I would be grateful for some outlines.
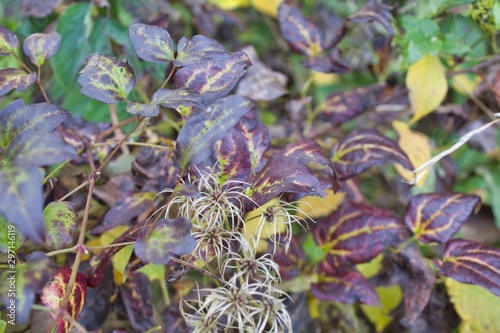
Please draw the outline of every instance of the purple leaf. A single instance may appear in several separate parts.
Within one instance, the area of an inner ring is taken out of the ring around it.
[[[15,89],[20,92],[25,90],[29,86],[35,83],[38,75],[34,72],[28,74],[24,70],[12,68],[0,69],[0,96],[4,96],[12,90]]]
[[[129,27],[129,34],[131,42],[137,55],[142,59],[152,62],[169,62],[174,60],[173,42],[170,35],[166,30],[156,26],[143,24],[134,24]]]
[[[27,37],[23,43],[23,50],[25,54],[35,66],[42,66],[48,58],[49,58],[57,52],[60,46],[61,42],[61,38],[60,34],[56,32],[53,32],[48,34],[38,33],[33,34]]]

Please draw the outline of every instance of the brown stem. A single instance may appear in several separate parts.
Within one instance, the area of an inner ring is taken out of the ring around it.
[[[222,283],[223,285],[230,284],[229,282],[224,280],[220,277],[210,272],[195,265],[177,258],[173,256],[171,256],[171,260],[177,263],[190,268],[197,271],[202,274],[206,275]]]
[[[51,104],[51,103],[44,89],[42,84],[41,83],[41,67],[39,66],[37,66],[38,70],[38,73],[36,82],[40,89],[44,97],[45,101],[49,104]]]
[[[493,58],[478,64],[475,66],[468,68],[450,72],[446,74],[446,77],[451,77],[459,74],[468,73],[476,73],[480,70],[487,67],[500,62],[500,55]]]
[[[97,136],[96,140],[95,141],[97,142],[103,139],[112,133],[118,128],[122,127],[138,119],[136,117],[132,117],[115,124],[117,125],[112,125],[111,127],[107,129]]]
[[[118,123],[119,125],[119,120],[117,115],[116,106],[115,104],[109,104],[109,109],[112,126],[115,127]],[[121,127],[118,126],[114,131],[114,136],[117,141],[118,141],[124,137],[124,134],[121,128]],[[125,145],[121,148],[124,154],[130,154],[130,152],[129,148]]]
[[[77,274],[81,260],[81,257],[84,250],[84,246],[85,236],[91,203],[92,199],[92,195],[96,180],[100,177],[100,171],[96,170],[92,159],[91,148],[90,146],[86,146],[87,154],[91,168],[91,172],[89,176],[88,182],[90,183],[89,190],[87,196],[86,204],[82,221],[79,237],[77,243],[77,250],[75,258],[72,269],[72,272],[66,288],[64,297],[59,308],[66,309],[71,293],[75,284]]]
[[[117,151],[121,148],[123,144],[130,136],[144,121],[144,119],[139,119],[139,120],[129,132],[121,139],[119,143],[108,156],[104,162],[100,165],[96,172],[100,172],[110,161],[111,159]]]
[[[176,67],[172,64],[172,68],[169,74],[161,86],[161,89],[163,89],[171,78],[175,71]]]
[[[17,56],[14,52],[13,55],[15,57],[25,70],[27,70],[28,73],[32,73],[32,70]]]

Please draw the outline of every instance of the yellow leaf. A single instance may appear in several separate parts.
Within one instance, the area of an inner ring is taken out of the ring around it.
[[[312,76],[313,74],[313,81],[316,86],[320,86],[331,85],[338,82],[339,78],[339,75],[335,73],[324,73],[316,71],[313,71]]]
[[[365,263],[358,264],[357,263],[356,268],[366,279],[370,278],[374,276],[381,270],[382,266],[383,255],[381,252],[379,255],[370,261]]]
[[[418,61],[409,67],[406,77],[406,84],[410,92],[410,101],[414,114],[411,123],[415,122],[430,113],[441,104],[446,95],[448,87],[445,74],[445,68],[442,64],[437,56],[427,54]]]
[[[260,12],[266,15],[276,18],[277,16],[277,12],[278,8],[282,1],[283,0],[250,0],[253,7]]]
[[[111,261],[113,266],[113,272],[114,280],[117,285],[121,285],[127,279],[123,274],[132,254],[134,249],[134,245],[127,245],[111,257]]]
[[[246,214],[245,219],[245,230],[244,235],[251,245],[253,246],[252,238],[253,239],[259,238],[260,240],[257,246],[257,252],[264,252],[267,248],[267,243],[263,240],[267,239],[272,235],[272,231],[284,232],[287,227],[285,223],[284,224],[280,219],[277,223],[277,227],[262,228],[261,231],[260,237],[258,237],[259,228],[259,224],[262,216],[268,207],[272,206],[277,204],[278,198],[275,198],[264,204],[252,211]]]
[[[249,0],[209,0],[209,2],[224,10],[232,10],[234,9],[248,7],[249,5]]]
[[[481,81],[480,77],[476,75],[471,76],[466,73],[453,76],[451,80],[451,84],[455,91],[463,95],[468,96],[472,95],[474,91]]]
[[[376,291],[380,298],[381,306],[373,306],[361,305],[362,310],[366,316],[375,326],[377,332],[382,332],[387,325],[392,322],[393,318],[390,316],[390,312],[398,306],[402,299],[402,294],[401,289],[399,285],[392,285],[394,286],[382,287],[377,287]]]
[[[335,211],[345,198],[345,192],[338,192],[334,194],[332,189],[326,191],[328,195],[323,198],[315,196],[307,196],[301,199],[298,205],[297,215],[303,218],[308,217],[304,214],[306,214],[313,219],[326,216]]]
[[[451,301],[462,320],[460,328],[460,333],[495,333],[499,332],[500,324],[500,318],[499,314],[500,304],[500,298],[480,286],[460,283],[450,278],[445,278],[445,284]]]
[[[406,123],[396,120],[392,124],[392,125],[399,135],[399,139],[398,143],[401,149],[405,152],[415,168],[419,167],[422,164],[432,158],[430,143],[428,137],[422,133],[412,131]],[[396,169],[405,180],[409,181],[413,179],[414,175],[411,171],[407,170],[398,164],[395,164]],[[428,175],[429,174],[424,174],[415,185],[422,187]]]

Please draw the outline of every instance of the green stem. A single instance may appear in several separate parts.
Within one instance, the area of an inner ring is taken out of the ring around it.
[[[65,166],[71,161],[71,159],[67,159],[67,160],[58,165],[55,169],[46,176],[43,181],[42,184],[44,184],[49,180],[56,174]]]

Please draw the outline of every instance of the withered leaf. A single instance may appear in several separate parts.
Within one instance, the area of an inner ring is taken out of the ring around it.
[[[396,283],[400,284],[404,295],[405,315],[402,322],[405,326],[415,321],[422,312],[428,303],[433,289],[435,278],[434,272],[431,270],[418,249],[413,243],[404,248],[398,253],[389,253],[383,260],[383,269],[376,278],[386,284],[392,285]]]
[[[142,59],[153,62],[169,62],[174,60],[173,42],[168,31],[156,26],[136,23],[130,26],[129,29],[129,34],[131,42],[137,55]]]
[[[358,129],[350,133],[336,144],[332,152],[332,160],[341,181],[350,178],[363,172],[374,166],[382,165],[390,161],[398,163],[408,170],[413,170],[413,166],[407,156],[401,149],[396,142],[386,138],[376,130],[370,129]]]
[[[288,77],[282,73],[274,71],[269,68],[258,59],[255,49],[252,47],[247,47],[242,50],[248,55],[253,65],[247,69],[247,72],[239,82],[235,93],[247,97],[257,101],[265,101],[270,102],[288,93],[287,87]]]
[[[203,102],[207,105],[228,94],[235,86],[238,81],[245,73],[245,68],[251,64],[246,54],[242,52],[236,52],[229,57],[218,61],[208,61],[184,67],[177,72],[174,77],[175,86],[177,89],[184,88],[197,93],[201,96]]]
[[[18,91],[23,91],[29,86],[35,83],[37,78],[37,72],[27,73],[23,70],[14,68],[7,68],[3,69],[0,69],[0,96],[5,95],[15,88]]]
[[[145,332],[152,328],[154,325],[153,296],[151,290],[150,283],[147,276],[140,272],[135,272],[130,275],[121,289],[121,294],[131,327],[135,330]]]
[[[500,297],[500,249],[461,239],[453,239],[448,242],[442,260],[435,260],[434,263],[438,272],[443,275],[450,277],[459,282],[478,285],[488,290],[494,294]]]
[[[427,243],[432,242],[446,243],[458,230],[480,203],[480,198],[475,195],[470,195],[459,193],[433,193],[431,194],[421,194],[411,198],[408,204],[405,217],[405,222],[408,227],[420,240]]]
[[[125,99],[129,93],[133,88],[135,84],[135,78],[133,70],[126,60],[121,61],[114,57],[103,54],[92,54],[88,59],[85,66],[80,72],[78,79],[78,83],[82,88],[81,90],[82,94],[107,104],[115,103]]]
[[[326,218],[319,220],[315,226],[313,233],[315,239],[317,243],[321,248],[332,256],[332,260],[340,265],[345,264],[354,264],[367,262],[374,258],[382,251],[389,246],[395,246],[399,243],[404,226],[400,218],[391,211],[382,209],[372,206],[347,201],[341,205],[339,209]]]
[[[24,40],[23,45],[23,50],[25,54],[35,66],[42,66],[48,58],[49,58],[57,52],[60,46],[61,42],[61,36],[58,32],[53,32],[48,34],[38,33],[33,34],[29,36]]]

